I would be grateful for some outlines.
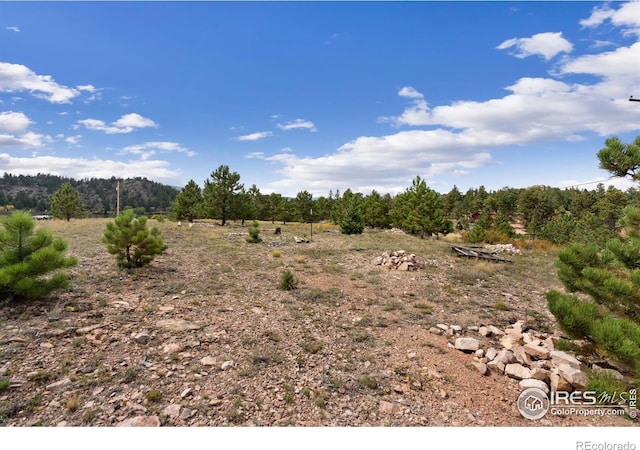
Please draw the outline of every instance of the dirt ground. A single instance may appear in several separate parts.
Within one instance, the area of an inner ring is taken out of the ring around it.
[[[191,227],[170,222],[148,222],[159,227],[169,249],[146,267],[135,271],[120,271],[100,240],[107,220],[86,219],[67,222],[57,221],[38,223],[69,241],[69,254],[77,256],[79,264],[71,270],[71,289],[40,301],[0,305],[0,379],[10,379],[11,387],[0,392],[0,423],[8,427],[59,426],[112,427],[135,417],[156,417],[163,426],[251,426],[340,427],[395,426],[445,427],[634,426],[638,423],[621,417],[548,416],[535,422],[522,417],[515,408],[519,390],[517,382],[501,374],[481,375],[472,364],[474,356],[452,349],[453,336],[432,334],[429,329],[439,323],[462,326],[461,336],[479,337],[486,346],[497,343],[467,328],[491,324],[501,328],[522,319],[527,327],[550,334],[559,332],[546,306],[545,292],[561,288],[554,271],[555,252],[524,249],[522,255],[507,256],[513,263],[491,263],[455,257],[447,239],[421,239],[393,231],[367,230],[360,236],[343,236],[331,225],[314,224],[312,238],[310,225],[261,223],[262,244],[247,244],[247,228],[237,225],[221,227],[212,222],[200,222]],[[415,254],[422,267],[415,271],[390,271],[374,264],[375,257],[396,249]],[[296,290],[281,290],[280,280],[284,270],[292,271],[299,283]],[[293,236],[307,236],[312,242],[296,244]],[[282,227],[282,235],[273,234],[276,226]]]

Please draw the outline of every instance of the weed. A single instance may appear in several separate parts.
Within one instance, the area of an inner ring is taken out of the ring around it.
[[[146,400],[150,402],[157,402],[161,400],[162,396],[162,392],[156,389],[151,389],[153,390],[148,391],[145,395]]]
[[[0,379],[0,392],[2,392],[10,388],[10,380],[8,379]]]
[[[494,303],[494,309],[501,311],[507,311],[510,309],[509,307],[504,301],[500,300],[496,300]]]
[[[280,342],[281,340],[281,338],[279,334],[274,331],[268,330],[263,333],[263,336],[274,342]]]
[[[134,367],[128,367],[125,372],[123,379],[123,383],[130,383],[136,380],[137,376],[137,369]]]
[[[68,397],[66,402],[66,406],[67,410],[71,412],[75,412],[78,408],[80,404],[80,400],[78,395],[73,395],[69,397]]]
[[[92,422],[95,417],[95,412],[93,409],[89,409],[85,411],[82,418],[83,422],[88,424]]]
[[[432,306],[425,303],[420,302],[413,305],[416,309],[417,309],[423,314],[432,314],[433,310]]]
[[[38,372],[32,373],[27,376],[27,380],[29,381],[44,382],[48,381],[52,378],[52,374],[48,371],[44,370],[39,370]]]
[[[354,342],[359,343],[365,342],[373,338],[372,337],[371,335],[365,332],[358,332],[353,335],[353,338]]]
[[[300,345],[305,351],[311,354],[316,354],[320,352],[323,348],[323,344],[321,341],[314,339],[309,339],[304,341],[303,341]]]
[[[404,306],[399,302],[393,301],[389,301],[383,306],[382,310],[385,311],[389,311],[400,310],[404,309]]]
[[[359,378],[358,377],[358,382],[364,386],[370,389],[376,389],[378,388],[378,384],[377,380],[373,377],[368,375],[364,375]]]
[[[626,391],[627,387],[624,381],[617,379],[610,373],[606,371],[592,371],[588,376],[588,380],[586,388],[587,391],[595,391],[599,402],[602,403],[614,403],[620,401],[620,393]]]
[[[280,258],[282,255],[283,254],[279,251],[276,250],[272,251],[272,256],[275,258]]]

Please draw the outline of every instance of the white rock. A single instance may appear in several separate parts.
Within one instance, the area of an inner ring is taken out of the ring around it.
[[[181,409],[181,405],[177,404],[171,404],[162,410],[162,414],[170,418],[177,418],[179,415]]]
[[[476,356],[478,358],[483,358],[484,356],[484,351],[483,349],[479,349],[475,352],[474,356]]]
[[[232,368],[233,366],[234,368],[234,361],[232,360],[228,360],[223,363],[221,367],[222,370],[227,370]]]
[[[490,348],[486,350],[485,356],[489,361],[494,360],[498,354],[498,352],[494,347],[490,347]]]
[[[139,416],[137,417],[130,418],[121,422],[116,425],[118,427],[160,427],[160,419],[156,416]]]
[[[557,373],[550,373],[550,386],[551,390],[555,392],[559,391],[568,392],[572,392],[573,388],[571,384]]]
[[[522,379],[519,383],[520,390],[524,390],[530,388],[537,388],[543,390],[547,394],[549,394],[549,386],[543,381],[531,378],[529,379]]]
[[[551,351],[545,346],[537,345],[534,341],[523,346],[524,351],[530,356],[535,359],[549,359]]]
[[[498,359],[493,359],[495,360],[490,361],[486,364],[488,369],[493,372],[495,372],[499,374],[503,374],[505,369],[505,365],[503,362],[496,360]]]
[[[584,365],[572,355],[563,351],[555,350],[550,353],[551,359],[554,364],[558,366],[562,364],[566,364],[577,369],[582,369],[580,368]]]
[[[567,364],[561,364],[557,366],[558,374],[568,382],[575,388],[579,390],[583,390],[585,388],[588,381],[587,375],[582,371]]]
[[[530,378],[531,374],[529,369],[518,363],[513,363],[505,365],[505,374],[510,377],[519,380]]]
[[[484,337],[490,337],[492,334],[491,330],[488,327],[484,326],[480,326],[478,330],[479,334]]]
[[[478,339],[467,337],[456,338],[455,342],[454,347],[458,350],[465,352],[476,352],[479,348],[479,343]]]
[[[50,384],[46,386],[46,390],[52,391],[55,390],[61,389],[71,384],[71,380],[67,377],[64,378],[56,382]]]

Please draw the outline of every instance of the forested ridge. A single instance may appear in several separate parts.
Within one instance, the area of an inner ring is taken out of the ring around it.
[[[73,189],[77,191],[88,215],[93,216],[108,216],[115,215],[117,199],[117,185],[120,181],[120,203],[121,209],[129,207],[150,213],[167,213],[178,192],[176,188],[141,177],[122,179],[112,177],[108,179],[92,178],[87,178],[80,180],[48,174],[28,175],[16,175],[5,173],[0,180],[0,207],[6,211],[12,209],[29,211],[33,213],[47,213],[50,208],[50,197],[65,183],[69,183]]]

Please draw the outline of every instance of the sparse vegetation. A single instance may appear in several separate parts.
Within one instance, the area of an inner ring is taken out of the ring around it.
[[[293,290],[298,288],[299,281],[295,275],[289,270],[286,270],[281,273],[279,284],[280,289],[288,291]]]

